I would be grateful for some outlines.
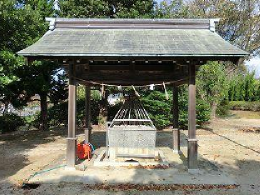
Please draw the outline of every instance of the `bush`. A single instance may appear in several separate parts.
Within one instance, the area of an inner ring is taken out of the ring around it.
[[[238,110],[253,111],[260,111],[260,102],[258,101],[251,102],[241,101],[232,101],[228,104],[230,105],[230,109],[234,110]]]
[[[155,126],[159,129],[165,128],[166,127],[170,125],[172,125],[172,95],[171,91],[168,91],[169,96],[169,100],[166,100],[165,95],[165,93],[160,91],[145,91],[147,92],[143,92],[142,97],[141,99],[143,103],[145,108],[149,114],[151,119],[153,120]],[[180,87],[179,88],[179,97],[178,95],[179,103],[179,126],[182,128],[187,128],[188,122],[188,97],[187,86],[182,86]],[[208,103],[199,98],[197,98],[196,110],[197,112],[196,120],[198,125],[201,125],[206,122],[209,121],[210,117],[210,107]]]
[[[51,126],[55,126],[59,125],[64,124],[66,125],[68,121],[68,102],[66,101],[55,105],[48,109],[48,125]],[[81,127],[84,125],[85,109],[85,101],[84,99],[81,99],[77,100],[77,125]],[[98,119],[98,115],[99,111],[98,101],[94,100],[91,100],[91,120],[93,124],[97,124]]]
[[[218,116],[227,116],[229,112],[230,108],[229,101],[227,100],[225,100],[221,102],[216,111]]]
[[[0,130],[3,134],[4,133],[12,132],[18,130],[19,127],[24,125],[25,124],[23,119],[19,116],[15,114],[7,114],[3,116],[0,116],[0,125],[1,123]]]
[[[159,91],[151,91],[153,92],[147,91],[143,96],[141,99],[142,102],[149,115],[155,126],[159,129],[161,129],[171,124],[171,106],[172,98],[169,98],[169,100],[166,100],[165,97],[164,93],[163,93]]]

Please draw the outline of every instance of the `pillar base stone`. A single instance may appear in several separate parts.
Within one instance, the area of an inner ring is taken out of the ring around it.
[[[77,138],[67,138],[67,147],[66,162],[67,164],[66,169],[74,168],[75,170],[76,158],[76,148]]]
[[[198,169],[198,143],[197,145],[198,140],[196,139],[188,139],[188,169],[190,170],[194,170]]]
[[[188,173],[191,174],[195,174],[193,175],[198,174],[199,174],[199,169],[188,169]]]
[[[177,128],[173,128],[172,132],[173,134],[173,147],[174,153],[179,153],[180,149],[180,130]]]

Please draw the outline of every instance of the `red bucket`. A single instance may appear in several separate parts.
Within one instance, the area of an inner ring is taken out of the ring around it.
[[[91,152],[92,152],[91,148],[89,144],[77,144],[77,155],[79,159],[84,160],[82,159],[86,159],[90,160],[91,156]]]

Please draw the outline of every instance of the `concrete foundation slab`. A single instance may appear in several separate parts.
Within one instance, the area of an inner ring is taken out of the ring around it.
[[[155,151],[156,155],[155,154],[155,159],[140,159],[136,161],[121,161],[111,160],[107,158],[106,157],[106,150],[103,150],[94,161],[94,166],[125,166],[123,167],[132,166],[159,166],[157,165],[164,166],[169,166],[169,163],[167,162],[165,157],[162,151],[158,150]],[[133,159],[138,159],[136,158],[135,158]]]
[[[28,181],[31,183],[64,183],[64,182],[88,184],[102,184],[100,183],[111,184],[129,183],[136,184],[222,184],[226,185],[231,184],[235,184],[235,181],[228,175],[226,173],[211,167],[210,163],[205,163],[201,162],[200,164],[204,164],[205,168],[201,167],[198,174],[192,174],[188,173],[186,166],[186,157],[178,154],[174,154],[170,148],[166,147],[159,147],[159,150],[163,152],[166,160],[169,164],[169,167],[165,169],[150,169],[131,166],[126,166],[122,167],[118,166],[115,167],[111,166],[94,166],[94,161],[98,158],[99,154],[104,152],[105,148],[101,148],[96,151],[94,157],[89,161],[84,161],[83,163],[86,170],[68,170],[64,167],[40,174],[35,176]],[[183,152],[185,154],[187,153]]]

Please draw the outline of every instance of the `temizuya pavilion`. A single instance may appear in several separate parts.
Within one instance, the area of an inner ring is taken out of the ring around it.
[[[231,61],[235,63],[242,57],[248,55],[248,53],[232,45],[220,37],[215,31],[215,24],[219,21],[215,19],[81,19],[47,18],[50,23],[48,32],[39,40],[36,43],[17,53],[26,57],[29,61],[45,59],[56,60],[63,65],[68,66],[69,74],[69,101],[67,151],[67,166],[74,167],[76,162],[75,145],[76,147],[76,91],[77,83],[84,84],[86,88],[86,129],[85,131],[86,141],[89,141],[90,131],[90,85],[94,83],[101,83],[117,85],[144,85],[168,82],[172,83],[173,101],[173,147],[175,152],[179,152],[180,148],[180,133],[178,129],[178,86],[187,83],[189,87],[188,110],[188,167],[189,171],[196,171],[198,168],[197,158],[198,154],[197,148],[196,127],[196,98],[195,75],[197,69],[209,60]]]

